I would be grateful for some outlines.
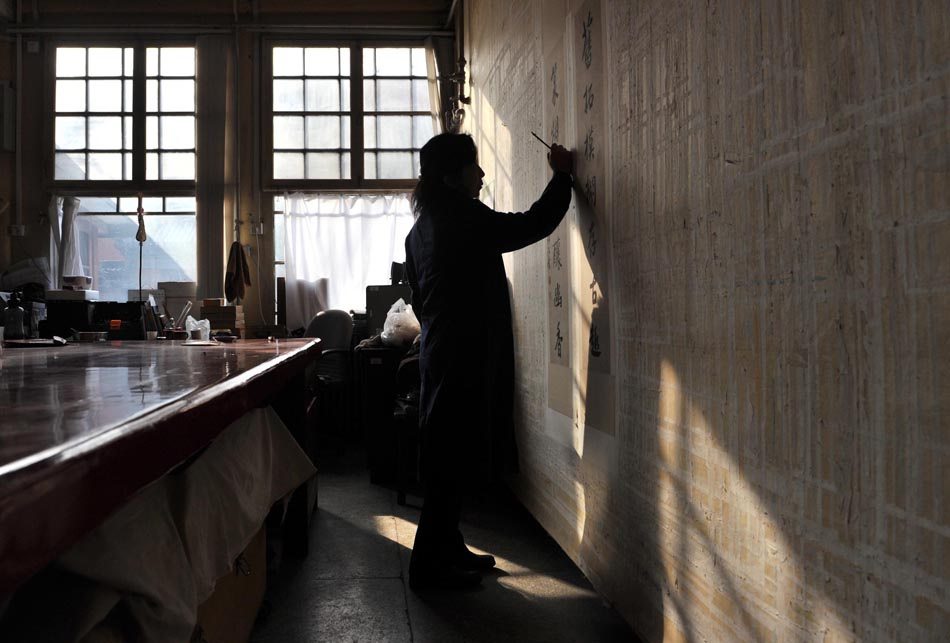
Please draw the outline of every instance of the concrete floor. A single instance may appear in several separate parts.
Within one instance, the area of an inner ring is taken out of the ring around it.
[[[361,459],[353,456],[320,468],[318,508],[312,524],[309,557],[303,560],[286,560],[268,582],[267,605],[251,637],[256,643],[330,642],[386,642],[438,643],[490,641],[599,642],[638,641],[626,623],[594,592],[586,578],[530,516],[508,496],[478,502],[476,507],[463,509],[463,532],[471,549],[496,555],[497,569],[485,576],[481,587],[470,591],[428,591],[417,594],[407,588],[408,559],[419,514],[419,498],[409,497],[410,506],[400,507],[392,490],[370,484]]]

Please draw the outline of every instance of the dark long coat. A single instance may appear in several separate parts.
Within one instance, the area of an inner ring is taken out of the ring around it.
[[[513,427],[513,386],[514,374],[512,324],[508,285],[501,254],[519,249],[545,238],[558,226],[571,201],[572,177],[566,173],[555,173],[541,197],[525,213],[500,213],[461,194],[446,195],[445,206],[437,212],[420,215],[406,239],[407,274],[412,290],[412,304],[422,328],[420,359],[421,382],[420,421],[422,440],[422,474],[427,485],[446,483],[469,489],[484,485],[500,474],[517,470],[517,455]]]

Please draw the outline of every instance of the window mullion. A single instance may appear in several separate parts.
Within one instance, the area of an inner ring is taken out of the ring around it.
[[[146,93],[147,89],[146,76],[146,65],[145,44],[141,41],[136,43],[134,51],[133,82],[133,180],[136,185],[144,185],[146,174]]]
[[[350,124],[351,132],[351,176],[358,187],[363,185],[364,177],[363,91],[362,43],[353,41],[350,48],[351,57],[350,70],[350,103],[351,120]]]

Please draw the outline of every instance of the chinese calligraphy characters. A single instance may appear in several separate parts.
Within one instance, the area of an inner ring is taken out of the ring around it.
[[[582,57],[586,67],[589,68],[592,63],[592,56],[593,45],[592,40],[593,32],[591,28],[593,21],[592,13],[589,10],[586,19],[586,20],[582,22]]]

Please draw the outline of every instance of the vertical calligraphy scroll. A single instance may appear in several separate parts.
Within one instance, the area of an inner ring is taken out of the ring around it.
[[[571,262],[570,217],[566,216],[547,240],[548,352],[550,356],[548,370],[548,407],[569,418],[573,417],[573,393],[571,311]],[[563,2],[557,7],[548,7],[543,25],[542,40],[543,51],[542,106],[543,137],[550,143],[565,143],[565,104],[569,98],[565,81],[564,33],[565,27]]]
[[[577,365],[580,407],[577,421],[607,433],[613,434],[613,379],[611,375],[611,333],[608,294],[609,243],[604,194],[606,145],[606,95],[603,29],[600,0],[587,0],[575,14],[572,31],[574,80],[576,187],[578,217],[575,240],[578,263],[574,289],[578,318],[576,342],[580,361]]]

